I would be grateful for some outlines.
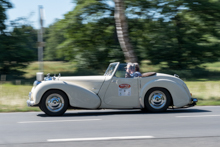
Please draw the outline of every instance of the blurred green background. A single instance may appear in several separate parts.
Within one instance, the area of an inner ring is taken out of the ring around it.
[[[127,23],[130,42],[140,65],[141,72],[147,72],[152,71],[170,74],[178,74],[186,83],[194,97],[199,98],[199,105],[220,105],[220,99],[219,93],[220,87],[220,1],[214,0],[124,0],[125,4],[125,12]],[[75,8],[67,13],[63,19],[58,19],[48,27],[44,27],[44,40],[45,44],[44,51],[44,73],[58,74],[59,72],[63,76],[86,75],[92,75],[103,74],[109,63],[117,61],[121,62],[125,62],[125,58],[118,39],[114,15],[115,6],[113,0],[74,0]],[[19,18],[6,25],[7,16],[5,12],[9,9],[14,9],[10,0],[0,0],[0,86],[0,111],[36,111],[40,109],[36,108],[30,108],[26,107],[26,102],[28,93],[31,89],[36,74],[39,70],[37,59],[37,31],[26,18]]]

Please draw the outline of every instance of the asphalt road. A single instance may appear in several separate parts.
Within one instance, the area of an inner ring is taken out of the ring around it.
[[[211,146],[215,147],[220,146],[220,106],[205,106],[203,107],[195,107],[184,109],[170,109],[165,113],[159,113],[155,114],[149,113],[144,113],[139,110],[89,110],[67,111],[64,116],[56,117],[50,117],[41,112],[7,113],[0,113],[0,147],[10,146],[14,147],[18,147],[22,146],[27,147],[31,146],[35,147],[42,146],[74,146],[78,147],[83,146],[83,147],[90,146],[115,146],[113,147],[122,146],[154,146],[158,147],[169,146],[181,147],[192,146],[207,147]]]

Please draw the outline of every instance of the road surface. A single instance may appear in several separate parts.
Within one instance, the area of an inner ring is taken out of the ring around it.
[[[206,147],[212,146],[215,147],[220,146],[220,106],[197,106],[185,109],[169,109],[167,112],[154,114],[150,113],[144,113],[139,110],[87,110],[67,111],[64,116],[54,117],[48,116],[41,112],[28,112],[6,113],[0,113],[0,147],[4,147],[9,146],[16,147],[25,146],[23,147],[54,146],[74,146],[78,147],[83,146],[83,147],[90,146],[105,146],[109,147],[126,146],[136,147],[141,146],[149,146],[164,147],[162,146],[177,147],[193,146]]]

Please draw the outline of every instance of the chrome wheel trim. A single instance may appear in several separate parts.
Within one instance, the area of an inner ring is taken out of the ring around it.
[[[48,110],[52,112],[59,112],[64,106],[64,100],[62,96],[58,94],[52,94],[48,96],[45,103]]]
[[[165,94],[161,91],[157,90],[158,91],[153,91],[150,95],[148,99],[148,101],[151,107],[155,109],[160,109],[164,107],[166,103],[167,99]]]

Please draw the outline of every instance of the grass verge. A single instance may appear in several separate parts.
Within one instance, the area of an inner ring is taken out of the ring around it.
[[[26,102],[28,98],[28,94],[32,87],[32,83],[34,82],[35,78],[36,72],[38,72],[38,63],[33,61],[27,68],[22,70],[22,71],[26,72],[23,79],[14,79],[9,82],[4,84],[0,83],[0,112],[14,112],[21,111],[19,112],[28,111],[40,111],[40,108],[27,107]],[[193,97],[199,99],[198,105],[202,106],[207,105],[220,105],[220,77],[218,73],[220,70],[220,62],[209,64],[204,64],[204,65],[208,71],[213,72],[211,76],[205,76],[202,78],[194,78],[192,79],[184,78],[184,75],[188,74],[188,77],[190,77],[190,73],[182,71],[183,76],[179,76],[184,80],[187,80],[186,84],[193,95]],[[101,74],[105,71],[97,71],[85,69],[86,70],[77,70],[75,64],[76,63],[60,62],[44,62],[44,74],[50,73],[55,74],[61,73],[62,76],[88,75]],[[157,65],[157,66],[150,65],[150,61],[144,60],[140,68],[142,72],[147,72],[152,71],[161,72],[161,66]],[[163,73],[169,73],[167,70]]]
[[[0,87],[0,112],[15,112],[36,111],[40,111],[40,109],[36,107],[37,108],[27,107],[27,106],[26,102],[28,98],[28,94],[30,90],[31,91],[32,86],[28,85],[19,85],[5,84],[1,84]]]
[[[26,102],[28,98],[28,94],[32,87],[33,86],[27,85],[17,85],[7,84],[4,84],[0,85],[0,112],[16,112],[21,111],[19,112],[34,111],[39,111],[41,110],[37,107],[27,107]],[[220,82],[218,81],[213,81],[199,82],[201,81],[191,82],[192,81],[186,83],[190,91],[193,95],[193,97],[200,99],[197,105],[201,106],[210,105],[220,105],[220,97],[219,93],[220,89]]]
[[[191,81],[189,82],[185,82],[187,85],[191,93],[193,94],[192,97],[197,98],[199,99],[198,105],[204,106],[205,105],[220,105],[220,81]]]

